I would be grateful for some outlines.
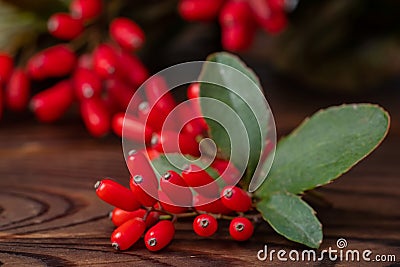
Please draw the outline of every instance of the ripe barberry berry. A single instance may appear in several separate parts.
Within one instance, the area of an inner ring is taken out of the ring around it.
[[[122,81],[118,79],[111,79],[107,80],[105,88],[108,96],[112,101],[118,105],[120,111],[125,112],[130,105],[129,110],[132,110],[139,105],[142,100],[140,96],[136,95],[133,97],[137,88],[128,85]],[[131,100],[133,101],[131,104]]]
[[[193,136],[195,138],[198,136],[203,136],[206,130],[203,126],[202,122],[203,118],[198,118],[195,112],[194,101],[190,100],[191,101],[186,101],[186,102],[179,105],[179,114],[181,126],[183,125],[182,132],[189,135]]]
[[[30,82],[24,70],[20,68],[16,68],[11,75],[4,93],[4,101],[7,108],[13,111],[19,112],[24,110],[27,106],[29,101],[30,91]]]
[[[82,33],[84,28],[82,20],[74,18],[69,14],[65,13],[55,13],[49,18],[47,26],[50,34],[57,38],[64,40],[71,40],[77,37]]]
[[[105,135],[110,131],[111,125],[111,120],[110,115],[102,99],[92,98],[91,99],[87,99],[81,102],[80,109],[81,115],[87,129],[92,136],[97,137],[101,137]]]
[[[58,83],[52,87],[42,91],[37,94],[31,99],[30,104],[30,108],[34,113],[36,117],[40,122],[49,123],[53,122],[57,120],[62,117],[67,110],[73,103],[74,99],[74,95],[72,86],[70,81],[66,80]]]
[[[95,71],[101,78],[106,79],[111,77],[117,73],[119,65],[118,59],[118,55],[113,47],[107,44],[99,44],[93,53],[93,67]]]
[[[161,135],[157,133],[154,133],[151,142],[152,148],[162,153],[174,153],[179,152],[183,154],[191,155],[197,157],[200,155],[199,145],[193,136],[184,133],[180,133],[169,131],[161,131]]]
[[[185,212],[189,209],[186,207],[180,206],[178,202],[177,205],[174,205],[175,202],[171,200],[171,198],[164,192],[159,190],[158,192],[158,196],[159,202],[154,206],[157,207],[158,205],[162,208],[161,209],[166,211],[170,213],[176,214],[180,214]]]
[[[250,220],[244,217],[237,217],[232,220],[229,227],[229,232],[231,236],[234,240],[241,241],[245,241],[249,239],[253,234],[254,230],[254,227]]]
[[[101,14],[103,6],[102,1],[103,0],[72,0],[70,4],[70,11],[73,18],[80,19],[84,20],[84,21],[96,18],[97,17]]]
[[[110,25],[110,36],[123,48],[129,51],[134,51],[142,47],[145,40],[145,36],[143,31],[136,23],[129,19],[124,17],[120,17],[113,20]]]
[[[211,213],[216,214],[229,214],[233,211],[223,205],[221,200],[220,198],[215,200],[207,198],[201,195],[196,195],[193,200],[193,204],[196,210],[198,211]]]
[[[169,88],[165,79],[161,76],[156,76],[151,77],[145,84],[145,93],[150,106],[157,106],[157,109],[161,110],[168,114],[176,107],[176,103],[173,97],[169,91]]]
[[[201,110],[200,99],[200,83],[193,83],[188,87],[187,92],[187,96],[190,101],[191,106],[195,114],[205,131],[208,129],[208,126],[205,119],[203,118]]]
[[[227,185],[236,185],[239,181],[241,177],[241,173],[240,172],[233,164],[233,163],[228,160],[219,159],[215,159],[211,166],[212,167],[218,172],[220,176],[223,180],[226,186]]]
[[[67,75],[73,70],[77,61],[75,53],[66,45],[60,44],[62,45],[56,45],[41,51],[30,58],[27,64],[27,70],[30,77],[38,80],[53,77],[59,77]]]
[[[115,134],[122,138],[122,136],[125,138],[135,142],[142,143],[143,141],[148,144],[151,140],[152,136],[152,129],[148,127],[144,124],[138,119],[131,115],[122,113],[118,113],[113,116],[112,123],[112,128]]]
[[[194,219],[193,224],[193,229],[197,235],[204,237],[208,237],[213,235],[217,230],[218,226],[218,223],[216,219],[212,216],[208,214],[201,214],[203,215],[199,215]]]
[[[209,198],[216,198],[219,194],[219,189],[218,185],[214,179],[204,170],[197,165],[191,164],[182,172],[182,176],[187,185],[188,185],[198,192],[199,194]]]
[[[222,190],[221,195],[222,204],[232,210],[239,212],[245,212],[251,209],[252,203],[251,197],[245,191],[238,187],[234,186],[227,186]]]
[[[180,14],[185,20],[192,21],[208,21],[212,20],[217,16],[220,9],[225,0],[180,0],[178,8]]]
[[[136,196],[129,189],[114,181],[110,179],[105,179],[98,181],[95,185],[96,193],[98,197],[109,204],[126,211],[134,211],[140,208],[140,204],[138,201]]]
[[[160,187],[163,192],[167,195],[172,202],[171,204],[174,204],[180,206],[188,207],[192,206],[193,199],[193,195],[191,190],[181,176],[174,171],[170,170],[161,177],[160,182]]]
[[[172,240],[175,234],[175,229],[174,225],[171,221],[167,220],[162,220],[152,227],[147,231],[144,237],[145,244],[148,250],[153,251],[158,251],[166,247]]]
[[[10,54],[2,52],[0,52],[0,83],[1,85],[5,85],[7,82],[13,70],[14,64],[13,58],[12,58]]]
[[[125,51],[120,51],[119,56],[120,74],[123,79],[128,82],[133,86],[137,88],[138,87],[149,78],[149,73],[147,69],[144,65],[140,60],[139,58]]]
[[[133,176],[139,175],[145,177],[146,177],[147,183],[148,181],[151,185],[150,189],[151,188],[156,187],[154,188],[158,188],[158,181],[146,152],[147,151],[141,151],[131,150],[127,156],[127,157],[126,161],[128,169],[132,177]]]
[[[136,218],[144,219],[145,216],[147,212],[148,211],[144,209],[140,209],[133,211],[126,211],[119,208],[114,208],[112,212],[110,214],[110,218],[115,226],[119,226],[126,222],[127,221]],[[155,211],[152,211],[147,214],[147,216],[145,220],[146,227],[150,227],[156,223],[159,219],[159,213]]]
[[[146,229],[146,225],[142,218],[134,218],[127,221],[114,230],[111,236],[111,243],[113,247],[117,250],[126,250],[138,241]]]
[[[152,180],[151,177],[146,177],[142,175],[136,175],[131,177],[130,182],[130,188],[131,190],[138,199],[140,203],[144,206],[148,207],[152,207],[157,201],[158,195],[158,189],[151,180]]]
[[[73,83],[77,99],[81,101],[85,99],[92,98],[92,97],[99,98],[102,93],[102,82],[98,75],[93,71],[88,69],[82,68],[78,68],[76,72],[74,73],[73,78]]]

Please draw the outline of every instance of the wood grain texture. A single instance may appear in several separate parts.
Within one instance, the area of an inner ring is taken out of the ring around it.
[[[0,132],[0,265],[9,266],[154,266],[237,266],[270,265],[271,262],[259,262],[256,254],[266,244],[272,249],[301,250],[306,248],[290,242],[279,236],[265,223],[258,225],[254,236],[249,242],[237,243],[229,238],[226,222],[221,224],[217,235],[210,239],[199,238],[192,232],[190,219],[177,223],[177,234],[171,245],[160,253],[151,253],[146,250],[142,241],[126,252],[116,252],[111,248],[109,240],[113,227],[107,216],[111,207],[98,200],[93,189],[94,183],[100,178],[110,176],[128,186],[128,172],[125,166],[119,140],[112,136],[97,141],[87,135],[81,125],[75,121],[66,121],[57,125],[45,126],[32,122],[18,123],[5,123]],[[331,247],[335,249],[337,238],[346,238],[349,249],[371,249],[376,254],[394,254],[400,262],[400,192],[400,170],[399,166],[400,146],[400,136],[396,131],[391,133],[382,146],[368,158],[339,180],[316,191],[323,199],[308,194],[306,198],[316,210],[318,217],[323,222],[324,240],[321,249]],[[280,128],[284,132],[299,123],[289,114],[280,121]],[[316,263],[308,262],[300,263],[318,266],[348,266],[349,262],[325,261]],[[272,265],[300,265],[295,262],[280,262],[274,259]],[[374,263],[378,266],[396,263]],[[307,114],[294,115],[301,118]],[[364,263],[353,263],[356,267]]]

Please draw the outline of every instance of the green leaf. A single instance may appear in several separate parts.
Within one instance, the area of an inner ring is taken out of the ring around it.
[[[214,116],[216,120],[206,119],[209,129],[209,134],[216,144],[218,149],[219,157],[231,160],[239,169],[247,168],[246,178],[250,178],[257,166],[260,154],[265,143],[269,119],[269,112],[261,88],[259,81],[255,74],[237,57],[228,53],[223,52],[212,54],[206,60],[213,63],[205,63],[199,78],[201,83],[200,90],[200,101],[202,112],[205,117],[210,116]],[[222,104],[208,103],[206,98],[221,101]],[[224,108],[224,103],[229,109]],[[233,111],[232,115],[228,110]]]
[[[323,185],[340,176],[369,154],[381,143],[388,131],[390,119],[388,113],[378,106],[370,104],[355,104],[333,107],[319,111],[309,119],[305,120],[300,126],[287,137],[279,142],[272,167],[266,180],[256,192],[257,196],[261,198],[269,196],[272,192],[285,191],[298,194],[310,189]]]
[[[167,153],[160,156],[152,160],[152,164],[157,176],[160,176],[167,172],[167,171],[172,170],[176,172],[181,173],[184,166],[194,163],[191,161],[196,159],[189,156],[184,157],[178,153]],[[196,161],[196,165],[204,169],[216,180],[219,176],[217,171],[211,167],[206,168],[206,165],[200,161]]]
[[[323,236],[321,223],[318,220],[313,209],[298,196],[290,193],[274,193],[268,198],[263,200],[257,204],[257,208],[260,212],[265,220],[269,223],[274,230],[288,239],[308,246],[314,248],[318,248],[322,241]]]

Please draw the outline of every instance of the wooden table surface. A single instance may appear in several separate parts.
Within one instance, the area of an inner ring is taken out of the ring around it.
[[[277,235],[265,222],[258,226],[254,236],[250,241],[242,243],[233,242],[227,233],[227,224],[222,224],[217,235],[210,239],[199,238],[191,231],[191,221],[178,222],[176,238],[168,248],[159,253],[149,253],[141,241],[127,252],[116,252],[110,247],[109,237],[113,227],[107,216],[111,207],[98,200],[93,189],[94,181],[106,176],[113,177],[128,186],[128,174],[121,151],[120,141],[113,136],[98,140],[90,138],[79,121],[67,119],[55,125],[40,125],[31,119],[14,120],[11,116],[0,128],[0,265],[11,266],[71,266],[82,265],[127,266],[220,266],[285,265],[349,266],[350,262],[330,261],[326,259],[322,262],[279,262],[275,258],[273,262],[258,262],[257,253],[266,243],[270,249],[297,249],[301,252],[304,248]],[[324,240],[320,249],[331,247],[335,250],[337,238],[346,238],[349,249],[371,249],[374,254],[396,255],[398,264],[400,260],[400,152],[399,109],[390,94],[384,97],[372,96],[369,100],[380,102],[391,112],[394,121],[390,134],[379,149],[351,171],[335,182],[317,190],[326,202],[307,196],[323,224]],[[272,105],[275,114],[280,136],[286,134],[298,124],[305,116],[310,115],[320,107],[357,99],[334,99],[316,94],[306,101],[300,92],[271,90]],[[286,94],[293,94],[290,101],[283,100]],[[389,266],[393,263],[374,263]],[[358,266],[366,263],[352,263]]]

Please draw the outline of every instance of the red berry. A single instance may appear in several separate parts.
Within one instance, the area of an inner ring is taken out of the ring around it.
[[[134,51],[142,47],[145,40],[145,36],[143,31],[136,23],[131,20],[127,18],[120,17],[113,20],[110,25],[110,36],[123,48],[129,51]]]
[[[208,237],[213,235],[217,230],[218,226],[218,223],[216,219],[212,216],[208,214],[201,214],[203,215],[199,215],[194,219],[193,224],[193,229],[197,235],[204,237]]]
[[[141,175],[148,178],[151,183],[152,183],[154,187],[158,187],[158,181],[155,173],[147,155],[145,151],[139,151],[133,150],[131,151],[130,151],[126,161],[131,176]]]
[[[3,89],[0,85],[0,120],[3,114],[4,105],[3,102]]]
[[[193,195],[191,190],[181,176],[177,173],[171,170],[170,170],[161,177],[160,182],[160,187],[163,192],[167,195],[171,201],[171,204],[175,204],[179,206],[191,207],[192,205]]]
[[[266,20],[265,20],[261,23],[260,23],[263,28],[269,33],[273,34],[282,32],[286,27],[288,22],[287,23],[287,19],[285,13],[281,12],[274,12],[276,13],[272,13],[270,17]]]
[[[243,241],[247,240],[252,236],[254,231],[254,227],[250,220],[244,217],[237,217],[232,220],[229,227],[229,231],[232,238],[238,241]]]
[[[70,10],[72,17],[79,19],[85,20],[89,20],[97,17],[101,14],[103,6],[101,0],[73,0],[70,4]]]
[[[179,152],[183,154],[191,155],[196,157],[200,155],[199,146],[197,142],[193,136],[186,134],[182,133],[178,133],[170,131],[162,131],[161,135],[157,134],[153,134],[151,142],[152,148],[162,153],[174,153]]]
[[[0,84],[3,85],[7,82],[13,70],[14,65],[13,58],[8,53],[0,52]]]
[[[96,193],[98,197],[109,204],[126,211],[134,211],[140,208],[140,204],[134,194],[129,189],[114,181],[110,179],[105,179],[98,181],[95,185]]]
[[[193,205],[194,205],[196,210],[199,211],[211,213],[216,214],[229,214],[233,211],[229,209],[223,205],[221,199],[217,199],[215,200],[207,198],[201,195],[198,195],[194,197],[193,201]]]
[[[91,98],[93,99],[88,99],[84,100],[81,104],[81,108],[80,109],[82,117],[86,127],[91,135],[95,137],[101,137],[107,134],[110,130],[111,126],[110,120],[110,115],[106,107],[104,102],[100,99]]]
[[[180,15],[186,20],[191,21],[208,21],[212,20],[217,16],[220,9],[225,0],[181,0],[178,7]]]
[[[115,134],[122,138],[123,133],[125,138],[140,143],[144,142],[146,143],[150,143],[152,136],[152,129],[146,126],[140,121],[136,118],[131,115],[126,114],[122,113],[118,113],[113,116],[112,123],[112,128]]]
[[[241,173],[240,172],[233,164],[233,163],[227,160],[219,159],[215,159],[211,166],[219,173],[220,177],[224,180],[226,186],[227,185],[236,185],[239,181],[241,177]]]
[[[137,197],[143,206],[150,207],[154,205],[157,201],[156,198],[158,198],[158,189],[150,179],[148,179],[152,177],[147,177],[140,175],[136,175],[131,177],[130,182],[130,186],[131,190]]]
[[[183,207],[178,205],[174,205],[175,202],[171,200],[169,196],[162,191],[160,191],[158,192],[159,204],[162,209],[168,212],[175,214],[180,214],[185,212],[189,209],[187,207]]]
[[[79,19],[73,18],[70,14],[64,13],[55,13],[49,18],[47,26],[50,34],[57,38],[64,40],[71,40],[79,36],[83,31],[84,27],[82,21]]]
[[[118,56],[114,48],[107,44],[99,44],[93,53],[93,66],[95,71],[98,75],[104,79],[109,78],[118,72]]]
[[[119,208],[114,208],[112,212],[110,213],[110,217],[114,225],[118,227],[127,221],[136,218],[144,219],[145,216],[147,212],[148,211],[144,209],[140,209],[133,211],[126,211]],[[154,211],[153,211],[149,213],[148,214],[145,221],[147,227],[150,227],[156,223],[159,219],[159,213]]]
[[[19,68],[15,68],[13,72],[5,89],[4,100],[7,108],[13,111],[23,111],[27,106],[29,101],[30,91],[30,82],[24,70]]]
[[[46,49],[36,54],[28,61],[27,66],[27,70],[31,78],[36,79],[43,79],[51,77],[58,77],[68,75],[73,69],[77,61],[75,53],[66,45],[57,45]]]
[[[200,194],[206,197],[213,198],[217,197],[219,193],[219,189],[218,185],[214,179],[204,170],[197,165],[191,164],[185,169],[182,173],[183,178],[186,183]]]
[[[159,222],[147,231],[144,237],[145,244],[148,250],[153,251],[158,251],[162,249],[168,245],[172,240],[174,236],[175,232],[175,228],[172,222],[168,220],[164,220]]]
[[[139,58],[125,51],[120,51],[119,59],[119,63],[121,70],[121,75],[123,79],[130,83],[133,86],[138,87],[149,78],[149,73],[147,69],[144,65],[140,60]]]
[[[129,86],[123,82],[117,79],[112,79],[107,81],[106,85],[106,89],[109,96],[114,102],[118,104],[120,110],[125,112],[129,105],[130,105],[129,111],[133,110],[135,106],[136,107],[139,106],[140,102],[142,102],[142,100],[140,96],[139,95],[135,95],[135,97],[133,97],[135,93],[136,89],[135,87]],[[131,101],[135,101],[133,102],[130,104]]]
[[[222,44],[225,49],[231,51],[241,51],[245,50],[249,48],[253,42],[254,36],[255,31],[247,27],[243,26],[234,26],[230,27],[223,27],[222,30]]]
[[[90,98],[95,97],[100,97],[102,92],[102,84],[101,80],[97,74],[93,71],[88,69],[82,68],[78,68],[73,77],[73,81],[74,85],[75,93],[77,97],[80,101]]]
[[[125,222],[116,229],[114,231],[111,236],[111,242],[113,247],[117,250],[125,250],[129,248],[138,241],[146,229],[146,225],[143,219],[138,218],[134,218]]]
[[[58,83],[52,87],[41,92],[37,94],[31,99],[30,104],[30,109],[34,112],[37,119],[42,122],[48,123],[53,122],[57,120],[62,117],[62,116],[72,104],[74,100],[74,96],[73,89],[71,85],[70,81],[65,80]]]
[[[176,103],[173,97],[169,91],[169,88],[164,78],[160,76],[153,76],[145,83],[145,90],[146,96],[150,106],[157,106],[157,110],[162,110],[167,115],[176,107]]]
[[[234,186],[227,186],[222,190],[221,194],[221,198],[223,205],[224,205],[230,209],[239,212],[245,212],[251,209],[252,203],[252,201],[250,197],[245,191],[238,187]]]
[[[274,0],[270,1],[251,1],[249,2],[253,12],[254,16],[258,23],[263,29],[269,33],[278,33],[282,31],[286,27],[287,23],[286,16],[284,12],[284,1],[280,0]]]
[[[202,136],[206,130],[203,126],[203,121],[202,123],[203,118],[197,118],[194,108],[194,102],[192,101],[186,101],[185,103],[181,103],[179,106],[179,111],[180,119],[181,127],[183,124],[182,132],[186,134],[188,134],[194,137],[195,138],[198,136]]]
[[[208,128],[208,126],[205,120],[202,116],[200,101],[200,83],[194,83],[190,85],[187,90],[187,96],[190,101],[190,104],[196,116],[204,129],[207,130]]]

